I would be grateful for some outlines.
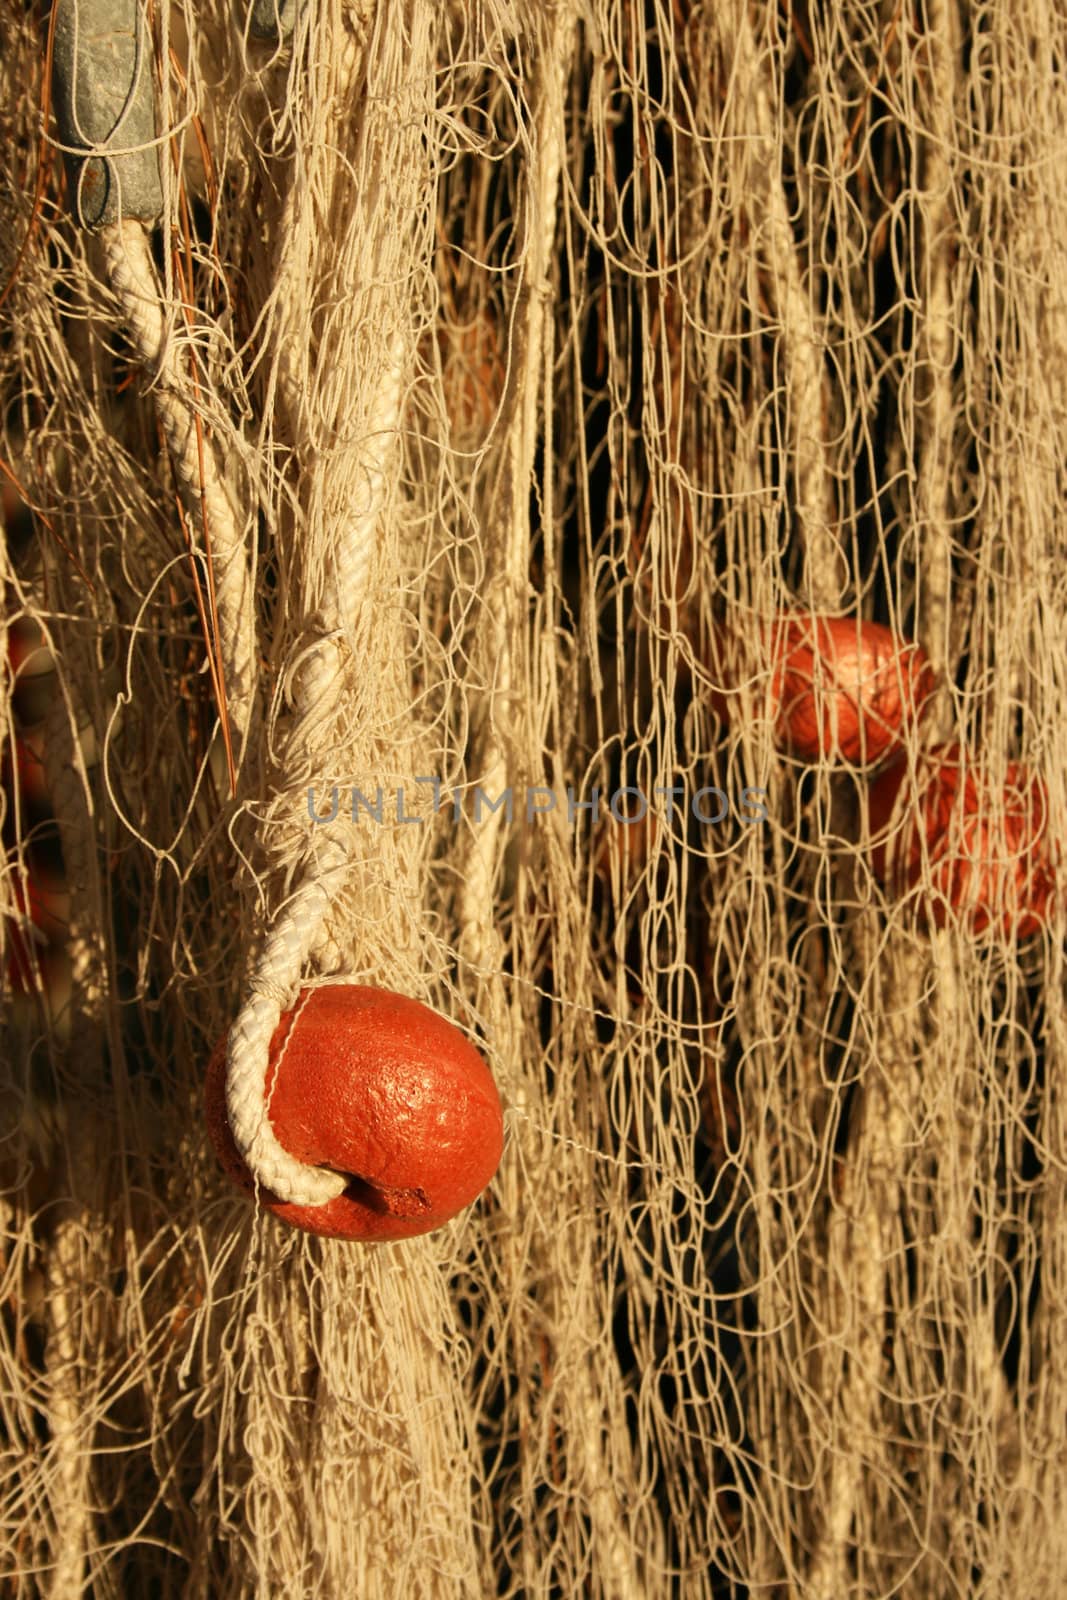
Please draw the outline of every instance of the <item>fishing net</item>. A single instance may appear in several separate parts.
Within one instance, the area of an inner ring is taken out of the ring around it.
[[[211,1596],[1016,1596],[1059,1594],[1067,1580],[1067,1252],[1063,913],[1054,886],[1064,822],[1067,573],[1060,534],[1067,453],[1067,18],[1049,0],[693,3],[309,0],[104,7],[132,75],[70,90],[99,9],[62,0],[55,16],[5,0],[0,198],[5,616],[0,1397],[3,1594]],[[297,1232],[230,1187],[205,1136],[206,1060],[236,1022],[254,1090],[269,1025],[295,988],[344,979],[405,993],[447,1015],[483,1052],[505,1105],[505,1152],[491,1187],[449,1225],[420,1238],[368,1247]],[[875,815],[881,768],[824,737],[810,760],[782,737],[773,624],[783,614],[886,628],[927,653],[931,702],[903,723],[894,801]],[[946,747],[956,750],[942,828],[921,808]]]

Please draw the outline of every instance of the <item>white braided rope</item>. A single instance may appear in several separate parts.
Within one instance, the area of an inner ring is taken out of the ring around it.
[[[55,1231],[45,1271],[46,1369],[50,1393],[47,1408],[57,1470],[52,1506],[57,1535],[57,1558],[48,1594],[55,1600],[85,1594],[87,1556],[92,1534],[90,1483],[95,1411],[87,1401],[92,1382],[84,1363],[84,1349],[94,1347],[93,1313],[79,1292],[85,1271],[104,1273],[105,1235],[102,1212],[89,1198],[99,1192],[99,1131],[83,1103],[80,1115],[71,1117],[66,1139],[68,1191],[54,1208]],[[99,1082],[105,1004],[106,948],[100,899],[92,799],[88,773],[94,750],[90,717],[79,694],[75,672],[68,682],[59,672],[45,722],[44,753],[49,796],[60,834],[70,907],[66,947],[70,962],[72,1019],[63,1055],[69,1082],[92,1094]]]
[[[327,624],[344,628],[354,620],[369,584],[373,559],[378,543],[378,527],[387,489],[387,467],[394,450],[400,414],[406,356],[405,337],[398,331],[392,342],[385,371],[377,387],[367,426],[367,434],[360,451],[359,489],[343,521],[343,533],[337,550],[334,591],[338,615]]]
[[[274,289],[270,341],[276,353],[276,383],[285,422],[293,438],[306,433],[311,392],[300,358],[306,355],[306,330],[301,289],[311,280],[317,231],[316,213],[309,197],[311,181],[306,153],[298,151],[297,165],[286,195],[277,232],[278,254],[274,275]],[[333,31],[330,53],[336,68],[335,107],[327,119],[330,140],[341,144],[346,119],[351,115],[349,97],[342,91],[355,82],[362,67],[367,43],[369,0],[356,0],[355,4],[342,6],[341,26]],[[269,404],[274,404],[273,387]]]
[[[900,1194],[905,1177],[904,1151],[916,1125],[916,1071],[907,1051],[908,1030],[921,1003],[924,975],[922,954],[905,941],[895,938],[889,946],[892,957],[883,1035],[868,1064],[857,1121],[850,1136],[840,1202],[830,1221],[827,1262],[836,1301],[833,1339],[847,1340],[848,1360],[835,1397],[835,1447],[831,1455],[829,1497],[825,1521],[802,1592],[805,1600],[836,1600],[848,1591],[847,1567],[850,1544],[862,1537],[863,1475],[883,1469],[879,1456],[882,1444],[879,1426],[887,1313],[886,1277],[898,1246]],[[863,914],[859,933],[872,953],[878,946],[870,912]]]
[[[343,837],[333,836],[321,846],[303,884],[284,909],[261,952],[248,997],[229,1035],[226,1094],[231,1131],[238,1150],[255,1179],[281,1198],[299,1205],[322,1204],[343,1192],[345,1176],[305,1166],[284,1152],[270,1125],[265,1090],[270,1041],[282,1013],[295,1000],[304,963],[324,941],[324,925],[334,888],[344,877],[349,852]],[[387,458],[397,437],[405,344],[398,338],[372,408],[366,462],[367,493],[341,540],[322,621],[340,627],[355,617],[366,596],[387,487]],[[340,642],[328,637],[312,649],[295,679],[296,718],[307,726],[329,716],[344,691],[349,652]]]
[[[795,458],[795,505],[806,554],[806,577],[815,610],[836,610],[841,601],[846,564],[834,530],[834,490],[828,469],[824,419],[824,358],[810,295],[801,277],[794,232],[781,179],[781,153],[775,131],[780,124],[770,100],[766,76],[757,48],[747,5],[738,7],[736,31],[736,70],[738,82],[749,86],[752,148],[750,180],[760,201],[758,213],[775,291]]]
[[[93,1348],[94,1329],[82,1286],[88,1260],[101,1273],[99,1229],[93,1223],[88,1199],[99,1173],[90,1125],[72,1118],[67,1195],[55,1205],[55,1234],[45,1257],[45,1291],[47,1412],[56,1467],[54,1486],[49,1496],[56,1533],[56,1557],[48,1590],[49,1600],[74,1600],[86,1593],[86,1563],[92,1537],[90,1474],[94,1412],[85,1402],[85,1347]]]
[[[206,511],[211,547],[228,715],[238,735],[247,727],[253,684],[253,623],[249,569],[243,540],[232,506],[224,488],[214,447],[206,437],[203,441],[202,468],[195,413],[181,392],[186,386],[166,334],[162,302],[143,223],[126,219],[99,231],[108,275],[138,352],[155,375],[154,401],[189,517],[191,537],[195,540],[201,527],[201,496]]]
[[[93,750],[91,723],[74,684],[59,682],[46,717],[44,745],[46,774],[52,807],[59,828],[65,874],[70,895],[70,912],[67,942],[76,1017],[70,1040],[70,1056],[83,1080],[94,1078],[100,1049],[99,1030],[104,1011],[106,950],[101,918],[94,818],[86,749]]]
[[[228,1117],[235,1144],[256,1180],[283,1200],[302,1205],[322,1204],[340,1195],[347,1177],[332,1171],[309,1167],[291,1157],[279,1143],[269,1120],[265,1096],[265,1081],[270,1042],[282,1015],[295,1002],[304,966],[318,942],[333,888],[347,865],[347,850],[335,839],[324,840],[315,876],[307,877],[277,920],[263,947],[247,999],[228,1037],[226,1095]]]
[[[528,241],[523,263],[522,291],[507,401],[506,470],[503,476],[499,569],[489,579],[503,588],[495,604],[487,599],[487,665],[492,676],[481,754],[483,792],[498,796],[508,784],[508,747],[515,741],[516,654],[530,565],[529,493],[536,458],[538,410],[544,374],[547,305],[551,294],[550,273],[559,215],[559,194],[564,146],[564,94],[573,48],[573,11],[563,5],[546,37],[528,181]],[[494,885],[501,857],[502,812],[492,811],[471,840],[459,902],[460,948],[474,969],[483,973],[497,965],[498,939],[493,919]]]
[[[953,175],[948,153],[952,147],[956,87],[954,73],[958,49],[959,18],[955,8],[944,0],[929,0],[927,46],[933,71],[928,113],[934,130],[926,142],[920,203],[923,222],[926,293],[925,348],[929,373],[928,415],[917,488],[917,507],[921,532],[921,622],[923,643],[938,681],[936,699],[927,719],[931,739],[950,740],[954,724],[954,708],[947,677],[955,668],[952,636],[961,619],[952,612],[959,602],[952,598],[952,541],[950,493],[952,467],[954,326],[953,260],[956,242],[951,211]]]
[[[399,330],[388,343],[378,372],[364,389],[372,397],[357,438],[339,447],[303,397],[287,345],[289,328],[283,313],[279,326],[282,384],[291,421],[302,420],[296,431],[311,460],[327,445],[329,465],[312,484],[310,522],[322,540],[326,573],[314,623],[319,634],[293,674],[294,725],[289,760],[299,765],[323,746],[351,679],[355,625],[365,610],[379,544],[403,402],[408,343]],[[324,1203],[343,1191],[347,1177],[302,1165],[284,1152],[271,1129],[265,1095],[270,1040],[283,1010],[295,1000],[304,964],[313,956],[334,967],[339,953],[326,927],[327,914],[348,867],[351,841],[334,833],[305,861],[303,883],[280,915],[260,955],[248,995],[229,1037],[226,1093],[231,1132],[252,1177],[287,1202],[311,1206]],[[376,150],[355,197],[347,228],[362,244],[354,257],[347,239],[337,241],[343,276],[330,292],[362,293],[367,282],[390,281],[396,269],[379,258],[396,254],[398,216],[389,214],[382,197],[390,196],[394,213],[401,204],[392,174],[411,168],[402,146],[418,140],[418,117],[397,117],[387,126],[373,122],[362,129],[357,143]],[[350,96],[343,92],[362,65],[364,42],[337,15],[328,46],[337,67],[336,119],[351,116]],[[346,425],[353,366],[331,362],[314,380],[322,414],[335,416],[338,428]],[[395,62],[403,83],[430,82],[431,40],[427,33],[405,62]],[[300,260],[311,278],[310,242],[294,205],[290,220],[304,247],[283,252],[279,275],[290,279]],[[376,316],[403,321],[402,308],[391,289],[375,307]],[[382,138],[399,146],[387,153]],[[339,130],[328,130],[330,143]]]

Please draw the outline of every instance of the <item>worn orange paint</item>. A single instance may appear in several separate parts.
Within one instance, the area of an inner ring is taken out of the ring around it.
[[[412,999],[380,989],[344,984],[303,992],[295,1008],[283,1017],[272,1039],[266,1086],[269,1117],[280,1144],[298,1160],[352,1175],[343,1194],[321,1206],[294,1205],[260,1190],[259,1203],[283,1220],[313,1234],[362,1241],[393,1240],[431,1232],[471,1204],[494,1176],[503,1148],[503,1125],[500,1099],[487,1065],[465,1036],[443,1016]],[[224,1169],[237,1186],[252,1195],[256,1186],[233,1141],[225,1106],[226,1039],[217,1045],[206,1073],[206,1113],[209,1132]]]
[[[935,925],[942,928],[952,915],[976,934],[997,922],[1009,937],[1028,938],[1048,921],[1056,884],[1048,830],[1048,803],[1044,783],[1022,763],[1008,762],[1003,790],[996,794],[979,758],[973,755],[964,761],[959,744],[949,744],[921,755],[917,767],[915,792],[895,807],[909,776],[906,763],[896,763],[881,774],[871,788],[869,807],[873,867],[877,877],[894,893],[904,893],[924,881],[924,897]],[[924,842],[930,877],[924,878]]]
[[[772,664],[769,688],[769,707],[777,746],[805,761],[838,760],[851,764],[875,765],[900,747],[909,729],[922,715],[933,694],[934,677],[925,653],[918,644],[905,640],[884,625],[851,617],[833,618],[803,613],[784,613],[765,629]],[[737,713],[738,695],[715,690],[711,701],[720,714]]]

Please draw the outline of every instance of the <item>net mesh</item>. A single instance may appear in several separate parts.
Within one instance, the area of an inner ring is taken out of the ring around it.
[[[1065,1115],[1057,1079],[1067,1054],[1061,901],[1021,926],[1019,795],[1037,775],[1049,842],[1063,838],[1067,580],[1059,531],[1067,450],[1067,21],[1045,0],[790,3],[597,0],[537,5],[302,0],[284,40],[218,0],[148,9],[163,216],[88,234],[75,225],[50,97],[48,16],[4,0],[1,211],[4,573],[8,642],[4,703],[1,1413],[4,1594],[547,1596],[1046,1596],[1067,1580]],[[371,1248],[297,1234],[229,1189],[203,1132],[202,1071],[259,980],[266,930],[329,882],[297,964],[308,983],[340,974],[432,1003],[480,1045],[505,1103],[505,1156],[488,1192],[450,1225],[424,1238]],[[785,610],[877,621],[925,647],[937,684],[928,716],[905,726],[901,838],[936,746],[958,742],[980,795],[977,833],[953,813],[948,873],[926,837],[909,881],[886,888],[874,864],[870,769],[783,749],[773,702],[772,620]]]

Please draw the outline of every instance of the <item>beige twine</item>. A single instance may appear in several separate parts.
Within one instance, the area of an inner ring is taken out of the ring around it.
[[[152,68],[166,200],[158,225],[87,239],[64,212],[55,159],[0,324],[0,464],[4,498],[3,587],[10,611],[42,622],[62,686],[46,722],[24,726],[30,696],[0,673],[0,754],[47,737],[45,801],[3,787],[0,1063],[0,1562],[13,1594],[315,1595],[481,1600],[487,1595],[894,1597],[1058,1596],[1067,1585],[1067,998],[1062,904],[1038,938],[926,926],[919,903],[873,878],[867,774],[787,756],[768,713],[767,625],[783,607],[882,620],[927,647],[940,679],[934,715],[904,738],[905,773],[949,737],[989,780],[991,837],[1006,851],[998,793],[1008,762],[1025,762],[1046,782],[1054,849],[1066,831],[1067,577],[1060,547],[1067,453],[1067,17],[1048,0],[826,6],[302,0],[286,42],[258,40],[222,0],[155,12]],[[261,1190],[316,1203],[346,1175],[284,1166],[263,1103],[270,1034],[300,990],[339,980],[418,996],[467,1033],[487,1059],[506,1108],[501,1170],[477,1202],[430,1236],[372,1248],[295,1231],[229,1185],[204,1131],[203,1072],[220,1037],[231,1041],[231,1118]],[[30,232],[42,124],[40,19],[11,7],[0,16],[2,281]],[[62,869],[59,910],[37,940],[20,894]],[[231,794],[209,655],[220,657],[239,761]],[[514,787],[515,821],[472,817],[472,785]],[[48,992],[14,993],[10,956],[33,939]],[[623,782],[647,792],[648,822],[625,828],[606,805]],[[716,784],[731,802],[720,825],[699,825],[687,801]],[[747,664],[724,719],[711,700],[723,657]],[[213,572],[220,635],[205,640],[196,597]],[[553,785],[557,808],[526,823],[525,784]],[[382,788],[384,820],[350,815],[351,791]],[[766,789],[766,822],[738,817],[743,785]],[[568,818],[566,788],[602,807]]]

